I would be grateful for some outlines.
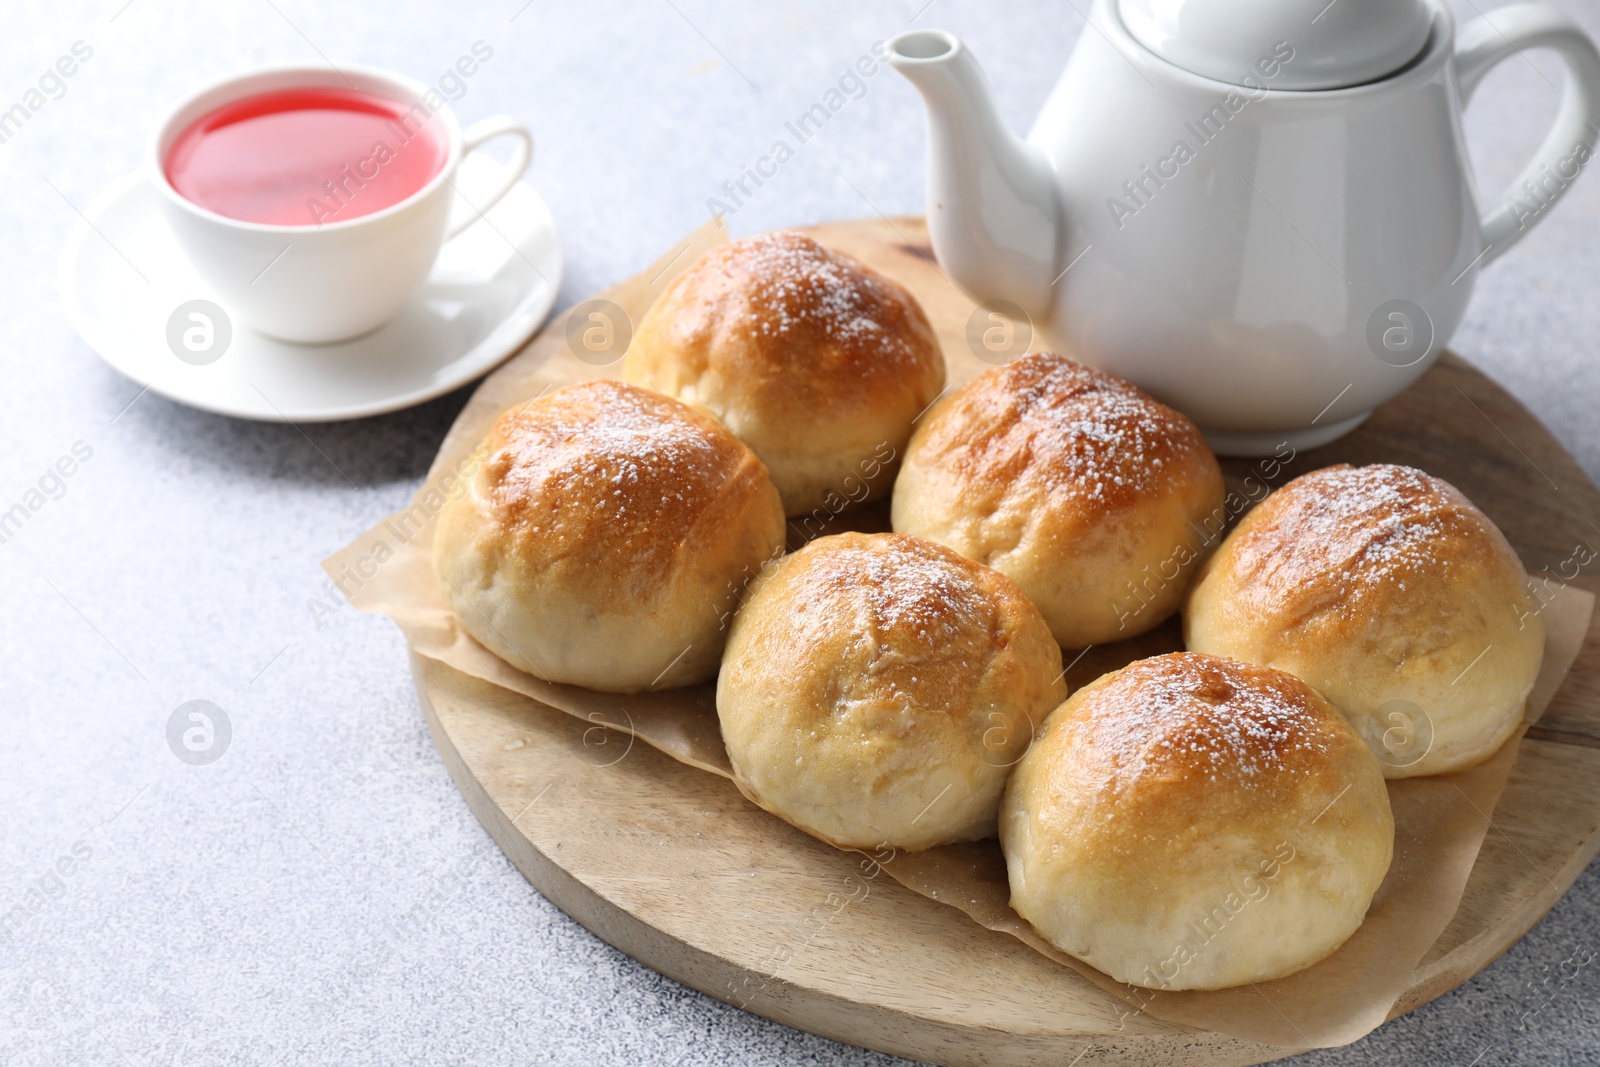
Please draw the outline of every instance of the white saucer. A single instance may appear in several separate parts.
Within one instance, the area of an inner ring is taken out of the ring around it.
[[[90,206],[64,245],[59,275],[63,304],[76,330],[112,367],[163,396],[207,411],[265,421],[332,421],[390,412],[436,397],[485,373],[522,346],[548,314],[562,281],[563,255],[548,207],[530,186],[519,183],[481,219],[445,245],[427,280],[396,319],[368,335],[333,345],[300,345],[263,336],[235,321],[226,351],[213,362],[198,366],[178,358],[168,343],[168,321],[178,306],[194,299],[216,300],[180,250],[163,221],[154,189],[140,173],[119,180]],[[467,200],[481,202],[474,190],[491,188],[500,167],[491,159],[475,154],[464,159],[456,183]]]

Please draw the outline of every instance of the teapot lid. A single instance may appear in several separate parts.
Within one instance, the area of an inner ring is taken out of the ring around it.
[[[1380,79],[1405,67],[1423,51],[1430,37],[1431,13],[1424,0],[1116,0],[1126,29],[1147,49],[1171,63],[1201,76],[1229,83],[1288,90],[1320,90],[1349,87]]]

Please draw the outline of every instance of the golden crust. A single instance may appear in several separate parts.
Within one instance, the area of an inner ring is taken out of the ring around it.
[[[487,436],[485,457],[461,498],[448,503],[435,536],[435,568],[450,589],[459,622],[468,632],[514,665],[546,678],[605,689],[637,689],[648,685],[681,653],[660,686],[703,682],[715,669],[728,618],[744,580],[783,545],[783,518],[777,495],[759,458],[716,421],[659,393],[614,381],[591,381],[568,387],[504,412]]]
[[[936,466],[985,501],[995,501],[1013,491],[1019,482],[1036,483],[1048,503],[1068,511],[1078,527],[1094,526],[1105,514],[1133,508],[1194,468],[1196,474],[1216,468],[1215,460],[1196,427],[1186,418],[1129,383],[1064,356],[1043,352],[1030,354],[984,374],[952,395],[924,425],[918,436],[919,459]]]
[[[639,325],[624,361],[624,378],[706,408],[744,440],[769,466],[790,515],[823,507],[829,491],[842,500],[853,493],[848,478],[866,483],[875,496],[892,484],[893,465],[880,460],[885,448],[897,459],[910,435],[912,422],[943,389],[946,369],[936,337],[923,311],[907,290],[870,268],[797,232],[775,232],[724,244],[708,252],[671,283]]]
[[[1219,556],[1237,584],[1238,607],[1248,612],[1270,611],[1294,626],[1337,627],[1341,621],[1372,610],[1388,610],[1384,602],[1404,586],[1485,568],[1521,570],[1519,561],[1499,530],[1455,486],[1416,469],[1387,463],[1360,467],[1340,463],[1293,479],[1252,511],[1229,538],[1227,552]],[[1329,630],[1323,636],[1336,639],[1342,635]]]
[[[759,459],[719,423],[667,397],[617,381],[601,380],[572,386],[503,414],[491,431],[476,483],[501,528],[504,551],[537,571],[558,565],[572,570],[571,580],[592,579],[596,587],[635,599],[651,597],[679,566],[689,548],[767,488]]]
[[[1187,418],[1122,380],[1056,354],[1036,352],[983,375],[942,401],[922,422],[912,440],[895,489],[893,528],[943,543],[1014,578],[1037,603],[1062,645],[1074,647],[1127,638],[1153,627],[1177,609],[1205,539],[1201,521],[1221,507],[1223,487],[1219,466],[1199,431]]]
[[[1081,811],[1106,817],[1081,829],[1088,838],[1101,844],[1116,839],[1115,823],[1123,817],[1137,818],[1142,829],[1167,839],[1198,843],[1209,830],[1193,820],[1201,807],[1236,819],[1256,807],[1329,802],[1346,783],[1330,773],[1329,755],[1360,746],[1350,728],[1327,702],[1300,679],[1278,669],[1185,651],[1137,661],[1084,687],[1048,727],[1061,733],[1048,750],[1063,758],[1054,768],[1053,785],[1081,795]]]
[[[1281,487],[1245,517],[1202,570],[1184,615],[1188,647],[1277,666],[1303,677],[1332,701],[1372,746],[1392,778],[1466,769],[1493,753],[1515,727],[1542,660],[1543,624],[1529,608],[1522,563],[1495,525],[1451,484],[1409,467],[1381,464],[1357,468],[1342,464],[1312,472]]]
[[[1016,908],[1046,939],[1125,982],[1170,989],[1218,988],[1290,974],[1332,953],[1358,926],[1392,858],[1393,823],[1380,766],[1328,702],[1303,682],[1279,670],[1193,653],[1177,653],[1136,662],[1083,688],[1053,714],[1007,786],[1000,826]]]
[[[1002,782],[1047,712],[1066,694],[1059,650],[1034,607],[1009,579],[935,544],[902,535],[848,533],[818,539],[763,574],[735,622],[718,687],[717,709],[737,781],[754,802],[841,847],[919,848],[992,835]]]

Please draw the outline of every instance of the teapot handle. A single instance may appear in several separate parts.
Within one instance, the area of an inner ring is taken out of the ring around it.
[[[1531,161],[1479,219],[1484,248],[1479,262],[1486,265],[1516,243],[1564,192],[1592,156],[1600,129],[1600,55],[1593,41],[1567,16],[1544,4],[1526,3],[1498,8],[1466,25],[1458,36],[1454,62],[1463,107],[1467,103],[1490,68],[1527,48],[1555,49],[1567,67],[1568,75],[1555,122]]]

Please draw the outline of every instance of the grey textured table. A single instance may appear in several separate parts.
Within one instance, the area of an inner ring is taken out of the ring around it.
[[[0,152],[0,360],[0,502],[9,507],[80,440],[93,456],[0,552],[0,1057],[14,1064],[346,1063],[861,1064],[889,1059],[783,1028],[683,988],[610,949],[544,901],[495,849],[452,786],[426,735],[395,629],[349,608],[318,618],[308,604],[328,600],[317,561],[409,496],[466,392],[388,417],[298,429],[210,417],[145,394],[99,362],[63,318],[55,280],[59,250],[81,207],[135,164],[163,106],[192,85],[257,63],[330,60],[389,66],[431,82],[479,39],[495,51],[455,106],[466,121],[504,111],[529,121],[540,142],[531,178],[551,204],[568,252],[562,306],[635,271],[707,216],[706,204],[873,44],[910,24],[947,26],[966,37],[989,68],[1007,119],[1024,130],[1084,25],[1071,6],[1047,2],[718,5],[703,1],[340,4],[288,0],[27,4],[8,3],[0,40],[0,108],[7,107],[79,39],[94,55]],[[1352,1047],[1306,1055],[1307,1065],[1589,1063],[1600,1059],[1600,962],[1577,966],[1600,948],[1600,870],[1591,868],[1544,922],[1480,977]],[[1486,273],[1454,346],[1531,406],[1595,476],[1600,474],[1600,361],[1591,356],[1600,315],[1600,181],[1585,176],[1548,222]],[[920,102],[900,78],[882,73],[730,219],[735,233],[824,219],[921,210],[923,133]],[[1553,58],[1533,54],[1496,70],[1466,120],[1484,186],[1506,181],[1540,138],[1561,78]],[[224,707],[234,730],[226,755],[206,767],[174,759],[164,731],[176,705],[200,697]],[[1600,34],[1600,1],[1560,0],[1593,33]]]

